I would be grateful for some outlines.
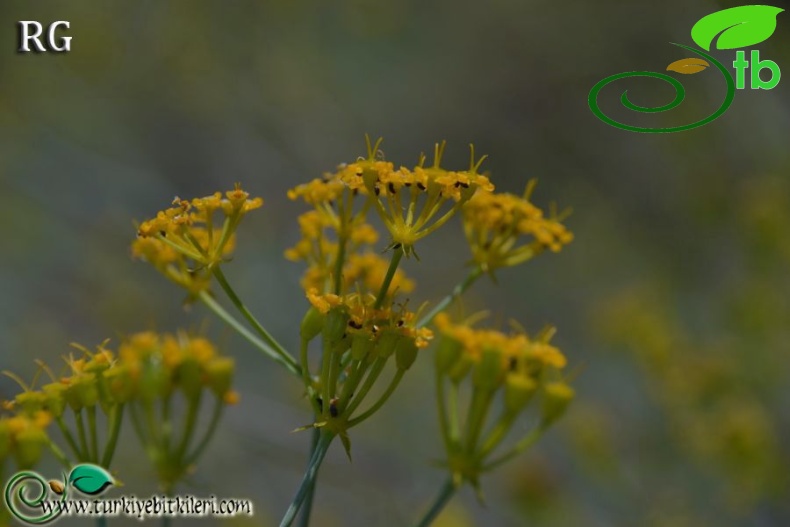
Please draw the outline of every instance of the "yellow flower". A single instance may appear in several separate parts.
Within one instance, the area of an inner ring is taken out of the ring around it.
[[[479,189],[484,192],[490,192],[494,189],[487,177],[476,172],[485,157],[475,162],[473,148],[469,171],[462,172],[449,171],[439,167],[446,143],[435,144],[433,167],[424,167],[425,156],[421,156],[418,166],[412,171],[402,167],[398,170],[383,170],[364,172],[362,177],[376,210],[392,237],[392,247],[403,250],[406,255],[412,254],[415,243],[444,225]],[[449,202],[449,208],[444,205]]]
[[[194,295],[207,288],[210,282],[212,269],[226,260],[234,250],[236,228],[244,215],[262,206],[263,202],[260,198],[250,199],[248,194],[237,184],[235,189],[225,193],[225,199],[219,191],[213,195],[188,201],[175,198],[172,207],[159,212],[155,218],[143,222],[138,229],[138,238],[132,243],[132,253],[134,257],[147,261],[167,277]],[[224,216],[223,223],[214,225],[216,214]]]
[[[522,197],[504,193],[477,193],[463,208],[464,230],[475,260],[486,271],[491,272],[497,268],[518,265],[547,249],[557,253],[565,245],[572,241],[573,235],[561,222],[560,217],[546,218],[541,210],[528,200],[536,182],[531,181]]]

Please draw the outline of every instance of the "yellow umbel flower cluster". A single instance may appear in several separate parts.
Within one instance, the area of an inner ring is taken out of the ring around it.
[[[2,406],[16,415],[0,421],[0,454],[13,452],[20,466],[28,468],[37,462],[44,446],[49,446],[62,463],[70,465],[68,458],[109,467],[119,438],[124,411],[128,409],[133,424],[146,450],[156,464],[163,485],[171,486],[198,457],[216,427],[222,407],[238,402],[238,394],[230,389],[235,368],[233,359],[219,355],[214,346],[204,338],[181,333],[175,335],[145,332],[132,335],[121,343],[116,354],[104,342],[93,351],[81,345],[73,345],[81,354],[78,359],[71,355],[65,357],[68,373],[58,378],[49,367],[39,361],[40,371],[50,376],[51,382],[36,390],[11,373],[3,372],[18,382],[24,390]],[[214,418],[202,440],[195,440],[195,426],[204,391],[213,394],[215,401]],[[186,413],[180,437],[174,436],[177,431],[170,408],[177,392],[186,400]],[[70,448],[71,457],[58,450],[45,433],[46,424],[55,421]],[[107,426],[103,448],[97,420],[98,409],[105,413]],[[69,410],[72,414],[75,430],[70,425],[71,419],[66,419]],[[4,450],[9,443],[13,448]]]
[[[20,470],[32,468],[40,459],[49,441],[46,429],[52,420],[51,414],[42,410],[38,410],[29,414],[23,413],[10,417],[0,417],[0,470],[8,459],[13,458]]]
[[[474,260],[484,271],[491,272],[498,268],[517,265],[528,260],[546,249],[557,252],[565,245],[572,241],[574,235],[561,223],[562,217],[547,218],[541,209],[532,204],[529,199],[535,184],[534,180],[528,185],[523,197],[505,193],[476,193],[463,209],[463,219],[464,231],[471,248]]]
[[[249,212],[262,206],[262,198],[249,199],[249,195],[237,184],[235,189],[222,194],[218,192],[210,196],[189,201],[176,198],[173,202],[173,206],[157,213],[155,217],[143,222],[138,229],[138,237],[132,245],[133,256],[149,262],[168,278],[189,291],[193,296],[208,288],[214,268],[227,259],[234,249],[234,234],[243,216]],[[221,223],[215,216],[224,218]]]
[[[566,365],[566,359],[559,349],[549,343],[555,331],[550,327],[533,339],[522,333],[511,335],[488,329],[475,329],[466,324],[453,324],[445,313],[441,313],[435,318],[439,337],[435,359],[439,408],[443,435],[448,458],[447,465],[457,486],[465,480],[477,487],[480,474],[503,463],[534,443],[542,432],[562,415],[574,396],[574,391],[562,378],[561,371]],[[538,424],[509,451],[493,459],[489,458],[508,434],[517,418],[526,410],[537,392],[543,396]],[[469,382],[471,393],[468,406],[459,406],[459,391],[465,382]],[[495,419],[488,419],[498,399],[500,409]]]

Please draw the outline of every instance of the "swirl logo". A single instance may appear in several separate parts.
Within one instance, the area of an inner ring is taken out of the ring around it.
[[[667,74],[647,71],[632,71],[612,75],[595,84],[589,93],[588,102],[592,111],[600,120],[614,127],[629,131],[645,133],[669,133],[693,129],[709,123],[722,115],[730,106],[734,98],[736,89],[744,89],[746,85],[746,70],[750,69],[750,88],[767,90],[775,87],[779,82],[781,75],[778,65],[770,60],[760,60],[759,50],[751,50],[750,60],[746,58],[746,52],[742,50],[736,51],[736,59],[733,63],[736,73],[735,80],[727,68],[708,53],[715,41],[716,49],[735,49],[755,45],[768,39],[775,32],[777,15],[784,9],[762,5],[749,5],[722,10],[703,17],[691,29],[691,38],[701,49],[677,43],[671,43],[697,56],[678,60],[668,65],[666,70],[685,75],[706,71],[712,64],[722,76],[726,84],[727,91],[723,102],[711,115],[690,124],[670,127],[651,127],[635,126],[620,122],[606,115],[598,105],[599,93],[610,83],[629,77],[650,77],[669,83],[675,90],[675,98],[667,104],[654,107],[642,106],[634,103],[629,99],[628,92],[624,91],[619,99],[626,109],[642,113],[657,113],[670,110],[680,105],[686,96],[683,85],[675,78]],[[772,77],[768,80],[761,79],[760,72],[766,69],[770,71]]]
[[[62,482],[54,479],[48,481],[38,473],[31,471],[23,471],[14,475],[5,486],[4,497],[7,508],[18,520],[31,525],[42,525],[55,521],[66,508],[57,506],[54,502],[65,502],[69,496],[69,490],[73,489],[90,496],[97,496],[106,490],[114,481],[111,475],[103,468],[92,464],[80,464],[72,468],[68,475],[64,474]]]

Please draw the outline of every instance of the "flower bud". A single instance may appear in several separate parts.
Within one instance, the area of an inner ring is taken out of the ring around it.
[[[378,340],[378,343],[376,349],[379,356],[385,358],[389,357],[395,350],[398,341],[401,337],[400,332],[389,330],[383,330]]]
[[[42,387],[42,391],[46,397],[45,407],[55,417],[59,417],[64,413],[66,402],[66,396],[65,394],[68,389],[68,385],[61,382],[53,382]]]
[[[364,360],[375,346],[375,341],[371,339],[369,334],[362,332],[360,332],[353,335],[351,346],[351,355],[353,360]]]
[[[481,388],[493,391],[501,385],[504,373],[502,365],[502,355],[498,350],[491,348],[485,348],[482,352],[481,358],[475,369],[473,376],[474,385]]]
[[[230,390],[235,368],[235,363],[232,358],[224,357],[220,357],[214,359],[206,365],[206,373],[208,386],[217,397],[224,397],[226,393]]]
[[[505,383],[505,407],[507,412],[511,414],[515,414],[519,412],[527,405],[534,395],[537,388],[537,382],[526,375],[512,374],[507,377]]]
[[[148,404],[165,395],[170,389],[170,383],[169,374],[163,366],[161,362],[153,357],[149,357],[144,363],[141,368],[138,388],[138,394],[143,401]]]
[[[14,400],[15,405],[23,412],[26,413],[31,414],[43,409],[43,408],[46,403],[46,398],[45,393],[33,391],[27,391],[18,394]]]
[[[14,450],[14,456],[20,469],[27,469],[31,468],[38,463],[42,456],[44,447],[47,443],[48,439],[46,432],[42,429],[34,426],[28,426],[16,435],[16,446]]]
[[[301,338],[307,341],[310,341],[318,335],[323,329],[326,317],[319,311],[315,307],[311,307],[305,314],[300,325],[300,334]]]
[[[133,396],[135,387],[128,365],[114,365],[103,374],[103,378],[107,386],[107,391],[114,403],[121,404],[128,402]]]
[[[202,388],[202,373],[200,364],[194,357],[187,357],[178,367],[175,373],[175,381],[188,399],[197,398]]]
[[[562,382],[553,382],[545,386],[542,408],[542,422],[543,426],[547,426],[551,424],[563,415],[575,395],[574,389]]]
[[[405,337],[402,337],[397,343],[395,351],[396,361],[397,368],[404,371],[410,368],[417,358],[418,350],[414,339]]]
[[[462,344],[454,339],[444,337],[439,340],[435,354],[435,362],[437,370],[441,373],[445,373],[456,364],[462,351]]]
[[[348,321],[350,317],[344,308],[340,307],[329,309],[331,310],[326,314],[326,318],[323,330],[323,337],[327,343],[334,343],[342,339],[346,331]]]
[[[99,395],[95,375],[91,373],[87,373],[77,375],[71,378],[68,388],[65,392],[65,399],[75,412],[77,412],[86,407],[90,407],[95,406],[99,399]]]

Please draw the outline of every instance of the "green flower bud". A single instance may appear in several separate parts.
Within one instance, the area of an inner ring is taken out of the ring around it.
[[[150,356],[144,363],[141,370],[138,387],[138,394],[145,404],[149,404],[158,398],[162,397],[170,391],[171,387],[169,375],[160,360],[154,356]]]
[[[323,329],[325,322],[326,316],[319,311],[315,307],[311,307],[305,314],[300,325],[300,335],[302,339],[310,341],[318,335]]]
[[[360,332],[353,335],[351,345],[351,351],[352,359],[359,361],[365,359],[375,346],[375,341],[366,333]]]
[[[380,357],[387,358],[395,351],[397,343],[401,337],[400,332],[389,330],[383,330],[378,340],[378,343],[376,347],[377,352]]]
[[[436,366],[437,370],[441,373],[447,373],[458,361],[462,351],[462,344],[454,339],[443,337],[439,340],[435,354]]]
[[[414,339],[410,338],[402,337],[397,343],[395,351],[396,363],[397,368],[401,370],[408,370],[416,360],[418,352],[418,349]]]
[[[502,355],[497,349],[487,348],[483,350],[481,358],[475,369],[473,376],[473,381],[475,386],[492,391],[499,387],[503,380],[504,372],[502,362]]]
[[[198,397],[202,388],[202,369],[200,363],[192,357],[187,357],[177,368],[175,375],[176,383],[181,389],[188,399],[193,399]]]
[[[135,387],[128,366],[124,365],[114,365],[105,372],[102,376],[107,388],[107,392],[114,402],[118,404],[122,404],[128,402],[133,396]]]
[[[545,386],[542,408],[542,422],[543,426],[547,426],[551,424],[563,415],[575,395],[574,389],[562,382],[553,382]]]
[[[21,470],[29,469],[36,465],[42,456],[44,447],[47,445],[48,439],[46,432],[39,428],[31,426],[19,432],[16,436],[16,446],[14,450],[14,456],[18,465]]]
[[[46,398],[45,393],[33,391],[27,391],[18,394],[14,400],[15,403],[23,413],[32,414],[40,410],[42,410],[46,403]]]
[[[95,406],[98,401],[99,397],[98,389],[95,374],[86,373],[80,374],[71,378],[68,388],[65,392],[65,398],[74,411],[80,411],[82,408]]]
[[[235,368],[235,363],[232,358],[220,357],[212,360],[206,366],[207,384],[216,396],[221,398],[230,390]]]
[[[519,412],[529,403],[536,391],[537,387],[536,381],[529,377],[517,374],[508,375],[505,384],[505,407],[507,412],[511,414],[515,414]]]
[[[343,307],[332,308],[326,315],[326,319],[323,329],[323,337],[327,343],[334,343],[342,339],[346,332],[348,322],[350,317]]]
[[[66,392],[68,389],[68,385],[60,382],[53,382],[42,387],[42,391],[46,397],[45,407],[55,417],[59,417],[64,413],[66,402]]]

